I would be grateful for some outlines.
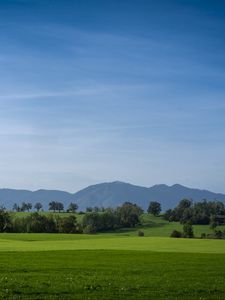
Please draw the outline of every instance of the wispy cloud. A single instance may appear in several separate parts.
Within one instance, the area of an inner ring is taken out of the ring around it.
[[[0,100],[13,99],[29,99],[46,98],[65,97],[78,96],[82,95],[84,96],[88,96],[97,94],[108,91],[107,87],[87,87],[85,88],[81,88],[76,90],[68,91],[46,91],[40,92],[40,91],[29,93],[23,93],[19,92],[14,94],[10,94],[0,95]]]

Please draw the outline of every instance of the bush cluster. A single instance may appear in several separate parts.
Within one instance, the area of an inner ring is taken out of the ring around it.
[[[164,217],[166,220],[179,222],[182,224],[186,224],[184,223],[190,222],[193,224],[210,224],[210,223],[213,218],[214,220],[217,215],[225,216],[225,207],[223,203],[218,201],[208,201],[204,200],[196,203],[194,203],[190,200],[186,199],[182,199],[179,203],[174,209],[170,209],[165,212]]]
[[[122,206],[118,207],[115,209],[109,209],[111,208],[106,209],[102,212],[98,213],[99,212],[89,212],[84,215],[82,222],[82,226],[85,233],[92,233],[104,231],[109,231],[125,227],[134,227],[140,223],[139,217],[144,211],[138,206],[129,202],[125,202]]]
[[[207,238],[208,239],[225,239],[225,230],[221,231],[223,230],[216,230],[216,229],[212,232],[214,233],[207,234],[203,233],[201,234],[201,238],[203,239]]]
[[[187,224],[184,224],[183,228],[183,232],[177,231],[178,230],[173,230],[170,236],[176,238],[182,238],[180,237],[187,238],[193,238],[194,236],[193,228],[191,224],[189,223],[185,223]]]

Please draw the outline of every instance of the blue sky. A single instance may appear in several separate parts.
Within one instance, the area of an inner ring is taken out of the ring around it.
[[[1,140],[0,155],[0,187],[36,189],[43,188],[68,190],[74,192],[88,185],[104,181],[120,180],[146,186],[162,183],[171,184],[178,183],[189,186],[209,189],[219,192],[225,192],[225,40],[225,1],[185,1],[117,0],[113,1],[93,0],[72,1],[52,0],[0,0],[0,136]]]

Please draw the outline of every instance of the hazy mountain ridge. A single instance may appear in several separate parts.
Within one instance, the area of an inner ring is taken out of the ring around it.
[[[183,198],[193,199],[195,201],[199,201],[203,199],[212,200],[216,199],[225,202],[225,194],[215,193],[205,190],[190,188],[177,184],[170,186],[163,184],[155,185],[151,187],[144,187],[122,182],[117,181],[113,182],[109,182],[92,185],[73,194],[68,192],[56,190],[47,190],[41,189],[36,191],[9,189],[0,189],[0,205],[4,205],[6,208],[10,209],[14,203],[30,202],[33,204],[39,201],[43,204],[45,209],[48,209],[48,203],[51,201],[58,201],[63,202],[65,207],[71,202],[76,202],[79,206],[79,210],[84,210],[88,207],[98,206],[101,207],[115,207],[126,201],[136,203],[145,209],[147,208],[149,201],[158,201],[161,203],[164,210],[173,207]]]

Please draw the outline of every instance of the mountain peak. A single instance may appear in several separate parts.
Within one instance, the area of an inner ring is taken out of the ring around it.
[[[149,188],[154,189],[165,188],[169,188],[169,186],[165,184],[155,184],[157,185],[153,185],[153,186]]]
[[[182,185],[177,183],[175,184],[174,184],[170,187],[173,188],[188,188]]]
[[[129,184],[121,181],[114,181],[110,183],[113,184]]]

